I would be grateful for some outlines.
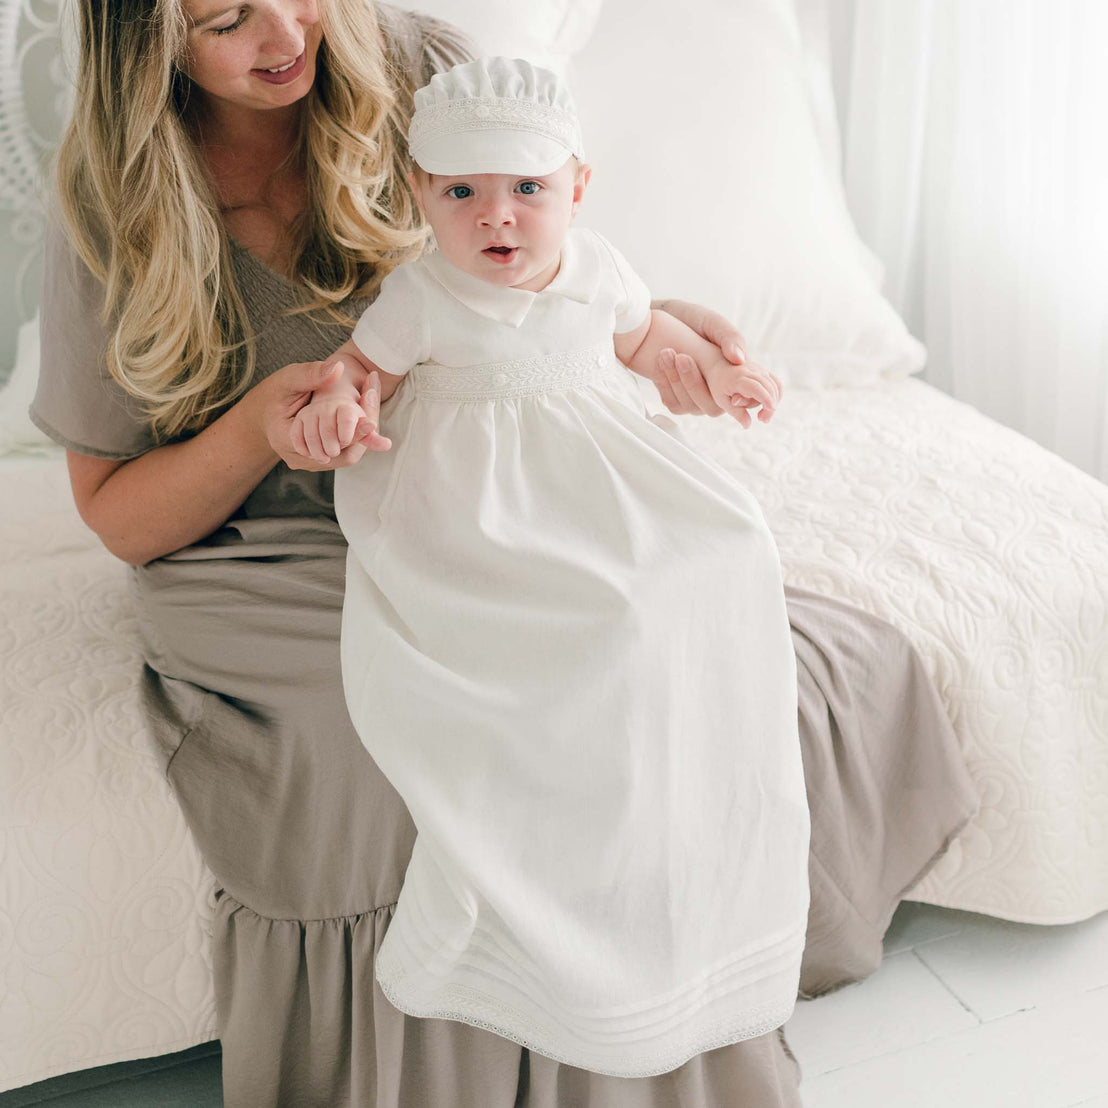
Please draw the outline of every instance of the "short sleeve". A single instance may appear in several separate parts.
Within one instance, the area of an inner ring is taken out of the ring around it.
[[[398,376],[406,374],[412,367],[428,358],[426,334],[426,289],[419,276],[420,261],[397,266],[384,280],[377,297],[362,314],[353,330],[352,340],[362,354],[385,372]]]
[[[650,310],[651,298],[648,288],[620,252],[613,247],[602,235],[593,232],[600,245],[602,255],[610,265],[615,282],[620,294],[616,304],[614,334],[621,334],[635,330],[645,319]]]
[[[40,311],[41,358],[38,385],[29,412],[31,420],[49,437],[72,451],[97,457],[122,460],[135,457],[158,445],[137,400],[125,392],[107,373],[105,355],[109,335],[102,321],[103,287],[90,272],[55,220],[49,222],[46,234],[43,289]]]

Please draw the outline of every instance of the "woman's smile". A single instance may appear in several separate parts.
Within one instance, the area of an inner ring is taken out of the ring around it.
[[[217,101],[249,109],[285,108],[308,93],[314,83],[317,54],[323,34],[316,0],[255,0],[250,4],[220,10],[223,0],[213,8],[209,0],[184,0],[191,22],[187,54],[181,65],[195,86]]]
[[[304,50],[294,60],[276,68],[256,68],[251,70],[252,74],[260,79],[273,84],[287,84],[298,79],[304,71],[308,52]]]

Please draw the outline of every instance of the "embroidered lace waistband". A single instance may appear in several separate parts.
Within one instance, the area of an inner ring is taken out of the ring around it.
[[[433,400],[463,401],[504,399],[579,387],[621,368],[611,347],[598,346],[583,350],[539,356],[528,359],[459,367],[446,366],[435,363],[424,363],[410,370],[411,383],[417,396]]]

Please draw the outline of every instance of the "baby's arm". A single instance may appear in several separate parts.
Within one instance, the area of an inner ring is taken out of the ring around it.
[[[364,356],[351,340],[326,359],[324,364],[339,371],[313,392],[309,401],[298,413],[292,428],[293,445],[306,457],[325,464],[356,441],[364,443],[368,450],[381,451],[391,448],[391,440],[378,433],[379,405],[392,395],[402,378],[385,372]]]
[[[642,376],[652,379],[659,354],[666,349],[673,349],[678,357],[685,354],[695,361],[716,403],[745,427],[750,425],[749,408],[760,404],[759,420],[767,423],[772,416],[777,402],[777,391],[758,366],[749,364],[735,365],[725,359],[719,349],[679,320],[663,311],[652,310],[640,326],[633,331],[614,335],[616,356],[633,371]]]

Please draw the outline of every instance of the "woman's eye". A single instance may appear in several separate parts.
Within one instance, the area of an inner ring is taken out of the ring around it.
[[[235,21],[231,24],[213,29],[213,33],[217,35],[224,35],[232,32],[242,25],[246,17],[246,13],[244,9],[239,12]]]
[[[520,192],[525,195],[535,195],[542,187],[537,181],[522,181],[517,187]]]
[[[450,187],[446,191],[446,195],[452,198],[462,200],[472,195],[472,189],[468,186],[460,185]]]

